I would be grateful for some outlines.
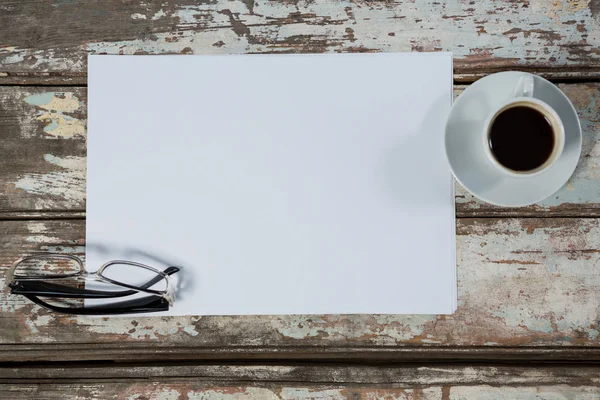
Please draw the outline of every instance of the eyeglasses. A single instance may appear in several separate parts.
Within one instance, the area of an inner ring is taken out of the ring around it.
[[[130,261],[116,260],[105,263],[97,272],[86,272],[82,261],[77,256],[56,254],[40,254],[22,258],[15,262],[9,270],[7,278],[7,286],[13,294],[21,295],[33,302],[56,312],[80,315],[107,315],[167,311],[175,299],[175,290],[170,276],[181,269],[173,266],[161,271],[147,265]],[[82,299],[117,299],[131,296],[133,298],[123,301],[82,306]],[[85,288],[98,286],[102,289]]]

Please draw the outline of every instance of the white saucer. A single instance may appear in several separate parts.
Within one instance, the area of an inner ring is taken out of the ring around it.
[[[547,103],[558,113],[564,125],[565,131],[565,144],[563,152],[554,165],[539,175],[515,178],[506,176],[490,162],[482,148],[482,133],[484,122],[491,112],[512,96],[523,72],[503,72],[488,76],[477,81],[466,89],[455,102],[452,108],[446,125],[445,140],[446,152],[450,166],[455,177],[469,192],[484,201],[498,206],[516,207],[529,205],[540,201],[550,196],[561,188],[568,180],[574,171],[580,156],[582,144],[582,136],[580,124],[575,109],[566,95],[550,82],[535,75],[534,97]]]

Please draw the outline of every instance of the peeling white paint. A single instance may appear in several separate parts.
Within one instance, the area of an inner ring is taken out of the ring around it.
[[[53,244],[60,243],[61,239],[57,237],[49,236],[31,236],[26,238],[27,243],[46,244]]]
[[[348,398],[342,393],[342,389],[320,389],[298,388],[292,388],[286,387],[281,390],[281,400],[290,400],[294,399],[299,400],[345,400]]]
[[[217,37],[209,32],[196,34],[192,34],[188,31],[184,31],[182,35],[177,35],[177,41],[171,41],[172,34],[156,34],[156,42],[139,39],[128,41],[104,43],[89,43],[86,47],[91,54],[106,52],[110,54],[134,54],[138,52],[153,54],[175,54],[180,53],[189,48],[193,51],[196,48],[201,47],[204,54],[244,53],[247,46],[247,39],[238,37],[234,32],[228,29],[224,31]],[[212,46],[219,41],[229,43],[225,46],[221,47]]]
[[[438,387],[425,387],[427,388],[413,389],[371,389],[365,390],[365,399],[368,400],[449,400],[443,398],[442,389]]]
[[[51,164],[56,165],[62,168],[79,173],[83,177],[85,177],[86,169],[87,169],[86,160],[82,157],[62,157],[64,158],[57,157],[51,154],[44,154],[44,160]]]
[[[183,331],[191,336],[198,336],[199,334],[200,333],[196,330],[194,325],[186,325],[183,327]]]
[[[30,95],[23,100],[29,104],[37,106],[42,109],[49,111],[55,111],[63,113],[71,113],[80,109],[81,105],[78,98],[71,92],[48,92],[44,93],[41,93]]]
[[[138,340],[156,340],[173,335],[177,334],[185,330],[186,326],[188,331],[194,329],[188,326],[188,318],[171,318],[164,320],[157,320],[153,318],[143,317],[135,319],[136,323],[135,325],[131,323],[131,318],[123,317],[114,317],[108,320],[96,318],[91,319],[94,323],[90,324],[90,319],[86,317],[79,317],[79,323],[89,324],[88,331],[103,334],[113,334],[119,332],[128,336],[128,338]]]
[[[156,21],[163,17],[167,15],[162,9],[161,9],[153,15],[151,19]]]
[[[128,385],[126,389],[128,393],[135,392],[124,397],[128,400],[150,399],[155,400],[178,400],[184,398],[191,400],[240,400],[244,399],[271,400],[351,400],[355,399],[376,400],[462,400],[471,399],[494,400],[503,399],[526,400],[563,400],[570,399],[585,400],[598,399],[600,395],[597,387],[590,385],[547,385],[525,386],[487,385],[460,385],[454,384],[443,387],[438,386],[432,387],[409,388],[401,386],[377,388],[345,385],[339,389],[311,389],[304,387],[277,386],[271,389],[247,386],[234,387],[226,386],[215,388],[203,388],[201,384],[194,384],[192,389],[183,389],[185,385],[170,383],[156,383],[150,384],[136,383]],[[102,398],[115,391],[108,391],[105,385],[95,387],[85,387],[95,398]]]
[[[581,36],[577,24],[564,22],[577,21],[587,27],[586,43],[579,48],[590,58],[599,57],[591,50],[600,47],[600,30],[585,2],[572,1],[569,6],[562,7],[559,2],[550,3],[540,0],[532,0],[529,7],[522,7],[520,3],[503,4],[503,10],[498,12],[496,3],[480,3],[476,10],[465,2],[445,3],[426,1],[404,2],[395,6],[388,3],[374,3],[365,8],[351,2],[343,1],[325,9],[318,3],[293,3],[260,4],[260,15],[250,15],[245,4],[241,2],[181,6],[173,15],[179,19],[180,28],[201,27],[209,30],[181,30],[174,45],[165,41],[171,34],[158,34],[158,40],[132,40],[116,42],[100,42],[88,44],[88,50],[93,53],[102,52],[115,53],[125,48],[127,53],[141,52],[152,53],[179,52],[189,47],[193,53],[285,51],[297,45],[291,38],[303,38],[310,47],[311,37],[317,47],[320,41],[324,51],[342,51],[361,48],[383,51],[452,50],[456,59],[513,59],[529,65],[531,57],[538,62],[567,65],[577,61],[564,45],[572,42]],[[251,36],[261,38],[256,41],[249,41],[247,36],[237,33],[232,36],[228,31],[234,31],[230,17],[242,24],[249,30]],[[294,11],[304,15],[303,19],[297,22],[286,20]],[[285,22],[278,25],[264,24],[278,18]],[[225,45],[216,50],[209,45],[220,41]],[[348,38],[347,27],[353,31],[352,40]],[[226,9],[234,16],[219,12]],[[506,8],[512,9],[515,13],[506,12]]]
[[[263,400],[282,400],[279,396],[269,389],[252,387],[240,388],[227,388],[199,391],[191,391],[187,393],[187,398],[190,400],[245,400],[249,398]]]
[[[159,392],[155,395],[156,400],[177,400],[181,399],[181,395],[180,392],[174,389],[169,389],[171,390],[167,390]]]
[[[591,386],[554,385],[531,387],[524,386],[518,387],[510,387],[506,386],[498,387],[479,385],[481,386],[460,386],[451,388],[449,400],[460,400],[469,399],[492,400],[504,399],[519,400],[565,400],[569,399],[588,400],[596,399],[600,398],[600,394],[597,387]]]
[[[137,13],[129,14],[131,24],[142,23],[149,19],[155,21],[178,21],[177,29],[139,39],[123,41],[101,41],[85,44],[73,43],[70,47],[35,50],[5,46],[1,54],[3,64],[13,70],[36,70],[85,72],[86,50],[90,53],[119,54],[121,49],[126,49],[125,54],[140,52],[159,54],[183,51],[197,53],[238,53],[272,51],[289,51],[330,52],[366,49],[377,51],[406,51],[441,50],[452,51],[458,64],[465,62],[471,65],[500,62],[531,66],[536,65],[571,66],[600,60],[600,24],[591,13],[589,0],[508,2],[480,2],[475,6],[466,1],[454,2],[442,2],[431,0],[411,0],[392,2],[359,3],[345,0],[337,2],[267,2],[254,4],[254,15],[244,1],[211,2],[180,5],[174,10],[161,9],[153,14]]]
[[[71,92],[58,93],[52,92],[47,92],[30,95],[24,99],[25,102],[37,108],[36,119],[47,123],[43,129],[49,138],[59,138],[66,139],[76,137],[85,137],[85,121],[67,114],[80,110],[82,106],[77,97]],[[31,137],[31,132],[24,132],[24,137]]]
[[[40,234],[46,232],[47,230],[46,224],[43,222],[31,221],[27,223],[27,225],[29,232],[36,234]]]
[[[82,157],[69,157],[61,158],[48,154],[43,157],[47,162],[61,168],[61,171],[55,171],[42,174],[38,173],[30,173],[22,175],[15,183],[15,187],[36,196],[36,207],[42,209],[54,206],[56,200],[51,197],[59,197],[68,207],[81,207],[85,202],[86,159]]]
[[[11,295],[6,291],[0,291],[0,312],[5,313],[11,313],[15,314],[19,313],[23,313],[23,309],[32,307],[31,302],[21,296],[15,296]],[[4,288],[6,283],[3,277],[0,281],[0,287]],[[0,338],[0,343],[4,343],[7,342],[6,338]]]
[[[70,254],[75,255],[82,259],[85,263],[85,246],[76,245],[77,242],[81,242],[81,240],[75,241],[71,241],[70,244],[65,245],[64,240],[58,245],[48,245],[40,246],[40,250],[50,253]]]
[[[272,325],[283,336],[296,339],[321,338],[329,340],[358,340],[365,337],[370,337],[376,343],[380,345],[392,345],[411,340],[422,333],[426,323],[433,323],[436,319],[436,315],[404,315],[400,323],[397,316],[387,315],[330,315],[326,316],[312,315],[296,315],[277,318]]]
[[[37,326],[46,326],[50,324],[55,318],[53,314],[44,314],[46,315],[33,314],[33,316],[27,319],[27,324],[30,329],[30,333],[39,333]],[[43,308],[39,307],[37,308],[40,310]]]
[[[3,65],[17,64],[22,63],[25,59],[25,53],[21,51],[18,51],[14,53],[3,57],[2,62]]]
[[[17,48],[14,46],[8,46],[6,47],[0,47],[0,55],[6,54],[14,52]]]
[[[598,255],[586,256],[583,252],[600,248],[600,229],[597,220],[582,220],[581,225],[585,232],[567,228],[546,229],[541,228],[533,230],[518,219],[498,221],[495,226],[487,226],[487,232],[483,232],[475,241],[468,237],[459,237],[457,256],[459,267],[459,303],[476,314],[475,309],[486,309],[490,315],[498,318],[504,326],[506,337],[529,336],[536,334],[555,337],[557,341],[567,344],[575,338],[577,330],[586,331],[597,322],[597,312],[600,302],[588,288],[597,286],[600,281],[600,270],[589,267],[598,261]],[[480,245],[483,240],[487,243],[483,251]],[[557,272],[554,266],[560,266]]]

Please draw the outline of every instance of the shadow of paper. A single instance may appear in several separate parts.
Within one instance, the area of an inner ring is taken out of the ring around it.
[[[440,138],[439,131],[440,127],[439,118],[446,119],[447,115],[439,115],[439,111],[448,100],[445,96],[435,101],[416,133],[399,135],[398,141],[387,150],[383,158],[381,169],[383,188],[393,202],[400,206],[408,206],[421,208],[441,205],[447,203],[447,197],[440,193],[436,183],[448,176],[449,166],[447,170],[437,168],[438,173],[443,174],[439,179],[426,180],[419,172],[430,168],[434,163],[439,164],[439,157],[443,157],[447,163],[445,155],[440,155],[439,146],[444,146],[444,134]],[[481,134],[485,118],[492,108],[484,101],[478,104],[477,109],[473,118],[461,120],[453,125],[451,129],[454,134],[452,147],[450,151],[457,155],[464,154],[464,161],[453,165],[460,170],[456,171],[464,182],[477,182],[478,191],[485,192],[497,185],[498,180],[491,179],[483,180],[480,168],[493,168],[483,151]]]
[[[397,142],[387,149],[382,159],[381,172],[384,191],[394,203],[400,206],[418,206],[427,207],[447,203],[447,198],[439,196],[439,188],[435,185],[440,179],[426,180],[421,172],[432,168],[432,164],[439,164],[439,144],[435,142],[444,139],[439,137],[439,118],[446,118],[446,115],[436,115],[436,110],[444,109],[444,104],[448,102],[448,98],[444,96],[436,101],[429,111],[417,132],[399,134]],[[444,175],[443,180],[448,175],[446,171],[439,171]],[[402,130],[401,121],[398,126],[398,130]]]

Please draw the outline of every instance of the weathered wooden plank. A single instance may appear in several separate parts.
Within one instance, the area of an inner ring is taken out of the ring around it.
[[[107,368],[77,365],[72,367],[12,368],[0,369],[0,397],[14,399],[28,398],[47,399],[115,398],[124,399],[237,399],[246,398],[269,399],[464,399],[476,398],[483,399],[511,398],[528,399],[553,399],[560,398],[597,399],[600,395],[600,367],[580,367],[572,366],[527,368],[519,367],[452,366],[392,367],[252,365],[241,366],[221,365],[197,366],[183,366],[171,365],[150,367],[144,366],[115,367]]]
[[[99,361],[142,362],[147,363],[171,361],[190,362],[262,362],[266,361],[291,362],[306,361],[360,363],[370,362],[379,363],[481,362],[494,363],[571,362],[597,362],[600,358],[600,348],[589,346],[582,347],[568,346],[554,347],[530,346],[480,346],[460,345],[456,346],[431,344],[390,346],[355,343],[350,345],[344,344],[302,345],[303,341],[298,341],[295,345],[287,343],[244,346],[235,345],[219,346],[207,346],[179,344],[169,344],[163,345],[155,343],[148,347],[142,340],[126,341],[63,344],[59,343],[41,344],[6,344],[0,346],[0,359],[7,362],[36,361],[51,362],[80,361]]]
[[[509,396],[504,398],[536,399],[551,398],[596,398],[600,395],[599,368],[582,368],[570,367],[550,368],[478,367],[468,366],[454,367],[440,366],[404,368],[339,366],[335,367],[263,366],[214,366],[192,366],[92,368],[78,367],[62,369],[58,368],[32,368],[1,370],[0,394],[4,398],[96,398],[195,399],[232,399],[247,398],[270,399],[435,399],[496,398],[500,395]]]
[[[9,360],[38,359],[57,356],[51,350],[54,345],[59,345],[60,356],[69,359],[107,359],[114,353],[120,359],[156,358],[150,355],[156,349],[163,358],[210,357],[210,353],[227,353],[240,359],[267,351],[272,355],[289,349],[293,359],[303,350],[316,352],[337,351],[340,359],[351,355],[342,353],[349,348],[392,350],[401,347],[452,347],[450,354],[461,358],[456,348],[476,346],[491,348],[541,347],[562,346],[564,350],[573,349],[574,355],[565,358],[591,358],[576,352],[583,348],[600,348],[598,324],[600,317],[600,269],[600,219],[492,219],[459,219],[457,229],[458,311],[452,316],[418,315],[305,315],[279,316],[87,318],[52,314],[18,297],[2,293],[0,299],[0,353]],[[0,265],[8,265],[21,255],[37,251],[54,251],[82,254],[84,250],[84,221],[0,221]],[[0,269],[0,285],[6,273],[6,266]],[[408,357],[426,358],[413,351]],[[85,349],[70,352],[65,349]]]
[[[205,385],[195,382],[161,382],[143,380],[133,383],[102,382],[82,383],[42,384],[0,384],[0,397],[13,400],[32,399],[49,400],[113,399],[126,400],[237,400],[246,399],[269,400],[370,400],[378,399],[393,400],[466,400],[476,399],[483,400],[511,399],[528,400],[552,400],[561,399],[596,400],[600,398],[600,389],[596,386],[574,385],[539,385],[508,387],[497,387],[488,385],[468,386],[433,386],[399,387],[386,386],[376,387],[361,387],[357,385],[338,385],[302,386],[292,384],[266,386],[246,384],[234,386],[218,385]]]
[[[360,0],[348,1],[316,0],[267,2],[251,0],[239,0],[223,2],[206,1],[172,0],[156,3],[137,1],[74,2],[57,0],[42,2],[30,0],[3,4],[0,9],[0,78],[18,82],[20,77],[42,73],[47,77],[76,79],[86,72],[86,54],[164,54],[332,52],[421,51],[445,50],[454,52],[456,72],[466,77],[502,69],[544,70],[557,76],[600,77],[600,14],[598,0],[570,0],[566,2],[538,0],[516,1],[509,0],[471,1],[402,0],[365,2]]]
[[[233,385],[251,381],[255,384],[263,385],[289,383],[309,386],[326,385],[341,385],[382,386],[394,387],[475,385],[486,384],[497,386],[551,385],[556,384],[600,386],[600,366],[588,365],[569,365],[551,366],[545,365],[523,366],[488,366],[476,364],[442,364],[414,365],[408,364],[371,366],[359,364],[297,364],[293,365],[277,364],[221,364],[179,365],[166,362],[159,365],[114,365],[109,368],[105,365],[74,363],[55,364],[39,366],[0,368],[0,383],[59,382],[91,381],[136,382],[147,379],[158,381],[200,382],[206,385]]]
[[[27,217],[27,210],[75,211],[79,217],[85,209],[85,157],[87,97],[85,88],[61,87],[55,88],[31,87],[0,87],[0,123],[2,127],[3,147],[0,151],[0,186],[4,195],[0,199],[0,213],[17,214]],[[496,207],[480,202],[457,185],[457,213],[458,217],[481,216],[600,216],[600,110],[600,83],[560,84],[561,88],[576,105],[584,132],[582,159],[572,179],[554,196],[532,207],[513,209]],[[456,89],[457,96],[464,87],[459,85]]]

